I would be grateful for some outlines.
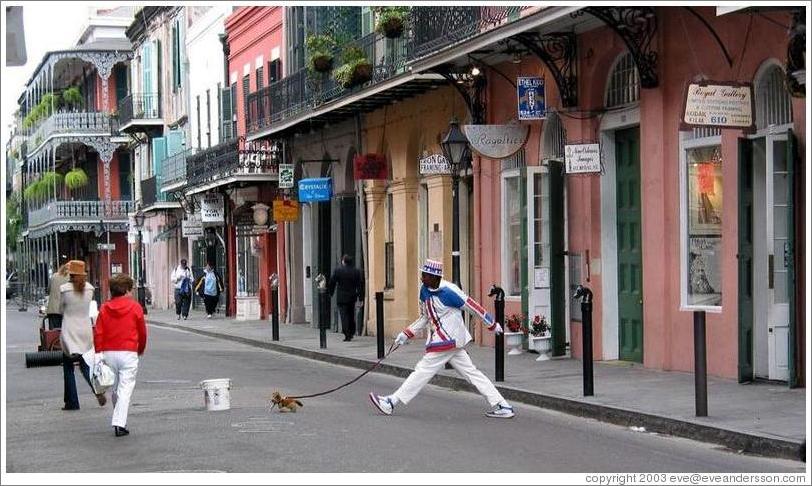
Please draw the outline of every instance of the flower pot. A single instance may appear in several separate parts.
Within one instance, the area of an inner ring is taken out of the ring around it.
[[[505,347],[510,348],[510,351],[506,354],[511,355],[515,355],[522,354],[522,338],[524,334],[523,332],[508,332],[510,331],[504,333],[504,339]]]
[[[332,69],[333,65],[333,57],[328,55],[319,55],[311,58],[311,63],[314,70],[321,73],[328,72]]]
[[[388,38],[398,38],[402,35],[404,28],[404,24],[402,18],[391,18],[386,22],[381,24],[381,28],[385,37]]]
[[[356,65],[353,71],[351,82],[351,86],[357,86],[362,85],[370,80],[372,76],[372,64],[367,63],[365,64],[360,64]]]
[[[535,361],[545,361],[550,359],[550,353],[552,348],[551,343],[551,336],[547,335],[540,336],[529,336],[529,347],[534,350],[538,352],[540,356]]]

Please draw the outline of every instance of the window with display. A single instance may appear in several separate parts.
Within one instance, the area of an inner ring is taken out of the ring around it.
[[[723,196],[721,147],[718,143],[718,136],[693,140],[683,143],[683,184],[682,211],[683,215],[682,262],[682,307],[720,307],[722,303],[722,264],[722,210]]]
[[[237,297],[243,297],[254,296],[258,295],[259,289],[259,268],[261,253],[260,236],[251,235],[251,227],[242,227],[238,226],[236,238],[236,254],[237,258],[236,262],[237,272]]]
[[[502,214],[503,232],[503,246],[502,277],[504,290],[508,296],[521,296],[521,253],[522,249],[521,238],[521,214],[520,181],[518,170],[512,170],[503,173],[502,191],[503,195]]]

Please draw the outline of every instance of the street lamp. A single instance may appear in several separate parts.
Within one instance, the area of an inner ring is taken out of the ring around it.
[[[464,133],[460,130],[458,120],[452,119],[450,123],[449,130],[441,144],[442,149],[446,158],[450,162],[452,181],[453,214],[452,229],[452,280],[455,285],[460,286],[460,240],[459,201],[459,173],[461,166],[465,167],[470,157],[470,148],[468,140]]]
[[[137,296],[139,302],[145,315],[147,312],[145,301],[145,288],[143,248],[142,231],[145,220],[145,215],[139,206],[134,216],[135,226],[138,231],[138,247],[139,269]]]

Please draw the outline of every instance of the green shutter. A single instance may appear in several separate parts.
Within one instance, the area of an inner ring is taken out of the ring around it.
[[[374,17],[370,6],[365,7],[361,7],[361,33],[362,37],[367,35],[371,33],[374,27],[373,22]]]
[[[232,115],[232,91],[230,87],[221,89],[221,104],[220,108],[221,116],[221,125],[220,142],[233,138]]]
[[[185,137],[185,132],[182,130],[171,130],[168,134],[166,138],[166,156],[170,157],[182,151],[184,143]]]
[[[178,66],[179,62],[178,55],[178,30],[177,28],[178,24],[176,21],[172,27],[172,64],[173,92],[176,92],[179,83],[178,74]]]
[[[788,231],[785,252],[785,263],[787,271],[787,292],[789,308],[788,351],[788,383],[790,388],[800,387],[796,365],[798,359],[797,352],[797,345],[796,272],[796,243],[795,210],[796,200],[795,165],[797,140],[792,129],[787,132],[787,153],[786,157],[787,171],[787,186],[788,190],[787,199],[787,227]]]
[[[752,381],[754,376],[753,355],[753,274],[753,175],[752,140],[741,138],[739,142],[738,155],[739,160],[738,175],[738,256],[738,323],[739,327],[738,352],[738,379],[739,383]]]
[[[162,164],[167,155],[167,141],[165,137],[157,137],[152,140],[152,170],[153,174],[156,178],[156,186],[158,188],[162,173]]]

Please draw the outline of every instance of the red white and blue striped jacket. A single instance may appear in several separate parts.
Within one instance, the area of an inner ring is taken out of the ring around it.
[[[421,284],[419,297],[420,301],[420,317],[403,331],[410,338],[414,337],[415,333],[425,328],[427,331],[426,352],[437,352],[463,347],[473,339],[465,325],[462,315],[463,309],[483,320],[489,330],[493,331],[496,323],[491,315],[477,302],[464,293],[461,289],[452,283],[445,280],[441,280],[439,287],[433,290]]]

